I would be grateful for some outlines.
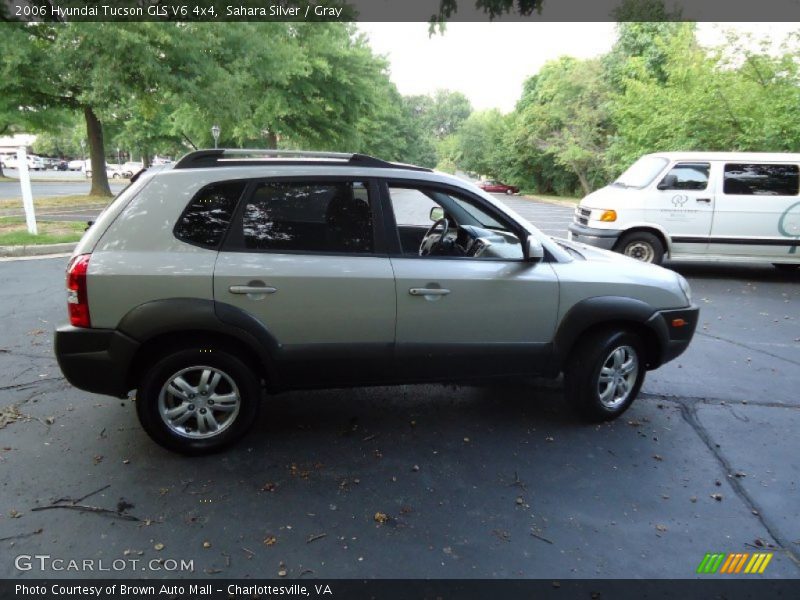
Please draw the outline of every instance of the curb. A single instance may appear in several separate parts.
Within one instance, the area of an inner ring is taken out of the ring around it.
[[[20,257],[70,253],[76,248],[77,242],[71,243],[50,244],[34,245],[8,246],[0,246],[0,257]]]

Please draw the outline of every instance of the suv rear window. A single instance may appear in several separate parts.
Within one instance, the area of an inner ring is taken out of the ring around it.
[[[243,206],[241,225],[245,250],[300,251],[336,253],[372,253],[374,249],[372,210],[366,183],[361,182],[266,182],[258,185],[252,195]]]
[[[222,240],[223,236],[229,225],[237,203],[245,188],[246,182],[223,182],[209,185],[199,191],[190,202],[179,219],[174,229],[174,235],[179,239],[188,243],[208,248],[217,248]]]

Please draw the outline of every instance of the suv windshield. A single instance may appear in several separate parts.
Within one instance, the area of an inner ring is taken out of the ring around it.
[[[650,184],[653,180],[662,170],[668,162],[667,158],[648,156],[641,158],[628,168],[612,185],[634,188],[642,188]]]

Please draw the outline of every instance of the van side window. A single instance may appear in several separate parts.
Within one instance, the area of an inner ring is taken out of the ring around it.
[[[667,173],[658,185],[658,189],[663,190],[705,190],[708,184],[710,165],[709,163],[678,163]]]
[[[800,187],[800,169],[798,165],[782,164],[753,164],[727,163],[724,168],[724,193],[730,195],[796,196]]]

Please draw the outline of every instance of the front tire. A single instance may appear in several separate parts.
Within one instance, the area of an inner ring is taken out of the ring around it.
[[[646,362],[642,342],[638,335],[622,330],[607,329],[593,333],[579,340],[568,360],[565,370],[565,394],[568,399],[586,419],[595,422],[611,420],[616,418],[626,411],[634,401],[644,381],[646,370]]]
[[[223,350],[190,348],[177,351],[160,358],[145,372],[137,392],[136,407],[140,423],[151,438],[163,447],[182,454],[197,455],[215,452],[239,440],[256,420],[261,398],[260,381],[251,367],[235,355]]]
[[[664,246],[660,239],[654,234],[644,231],[635,231],[623,235],[617,245],[616,250],[625,255],[640,261],[655,264],[661,264],[665,250]]]

